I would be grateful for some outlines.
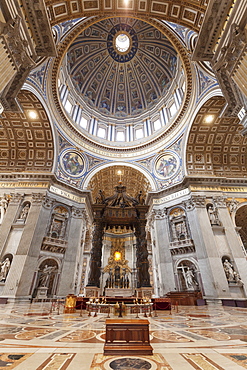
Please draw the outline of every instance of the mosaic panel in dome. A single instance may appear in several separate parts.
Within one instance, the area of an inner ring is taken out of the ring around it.
[[[144,21],[125,18],[111,18],[97,23],[89,27],[79,35],[70,47],[67,56],[68,72],[75,87],[85,102],[102,114],[118,117],[136,116],[158,103],[168,91],[175,76],[178,57],[176,51],[165,35]],[[115,44],[115,37],[120,33],[125,33],[130,40],[130,47],[124,54],[118,51]]]
[[[225,99],[221,97],[213,97],[204,104],[199,111],[192,125],[188,139],[187,146],[187,170],[189,175],[195,175],[206,176],[210,175],[232,177],[242,177],[247,175],[247,151],[246,146],[247,142],[247,138],[241,135],[242,128],[237,117],[221,117],[221,113],[225,106]],[[212,116],[212,122],[208,123],[206,121],[208,116]]]
[[[54,150],[53,136],[49,121],[42,105],[38,99],[30,92],[26,91],[21,91],[18,95],[18,100],[24,112],[19,113],[3,112],[0,121],[0,172],[20,172],[24,171],[35,172],[39,171],[46,172],[51,172],[53,164]],[[30,112],[35,112],[36,116],[34,119],[30,117]]]
[[[167,151],[165,153],[160,155],[156,160],[155,165],[155,170],[156,176],[162,180],[164,180],[173,177],[177,172],[180,166],[180,159],[176,153]]]

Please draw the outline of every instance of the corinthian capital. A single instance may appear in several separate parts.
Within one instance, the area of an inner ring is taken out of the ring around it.
[[[190,211],[191,210],[195,208],[195,205],[192,199],[188,199],[188,200],[183,201],[183,205],[185,208],[185,209]]]
[[[46,195],[43,199],[43,204],[44,208],[48,209],[52,209],[53,206],[55,202],[55,199],[50,197]]]
[[[156,219],[163,219],[167,217],[167,208],[162,208],[164,209],[157,209],[159,210],[153,209],[152,214],[155,220]]]
[[[19,204],[22,199],[24,198],[24,194],[15,193],[11,193],[10,204]]]
[[[205,207],[205,204],[206,196],[194,195],[192,195],[191,200],[195,207]]]
[[[222,196],[214,196],[213,199],[215,206],[218,207],[225,208],[226,206],[226,197]]]
[[[41,204],[45,198],[45,195],[42,193],[32,193],[32,203]]]
[[[77,218],[82,218],[84,216],[85,212],[85,211],[86,210],[75,207],[72,207],[72,217]]]

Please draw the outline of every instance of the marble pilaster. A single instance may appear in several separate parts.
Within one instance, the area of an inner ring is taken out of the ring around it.
[[[31,205],[27,218],[23,226],[23,230],[17,250],[15,255],[14,255],[10,270],[8,275],[3,293],[6,296],[11,296],[13,295],[19,298],[25,298],[30,297],[30,289],[35,270],[37,267],[37,261],[39,254],[40,248],[45,231],[48,218],[49,211],[46,211],[42,206],[43,194],[32,196]]]
[[[6,245],[12,225],[14,224],[19,207],[21,201],[23,197],[23,195],[19,194],[12,195],[12,196],[7,209],[4,215],[2,222],[0,226],[0,255],[3,255],[5,252],[4,248],[5,250]]]
[[[191,206],[187,208],[187,216],[189,221],[192,237],[196,250],[196,254],[203,283],[204,295],[206,299],[216,299],[220,297],[229,297],[229,289],[219,254],[212,227],[208,215],[205,204],[205,199],[200,196],[195,196],[193,199],[193,203],[195,207]]]
[[[165,208],[163,211],[159,210],[154,210],[155,215],[154,218],[154,225],[156,237],[156,246],[158,253],[156,262],[158,266],[158,274],[161,280],[160,283],[160,290],[159,295],[161,296],[166,294],[166,293],[175,289],[175,284],[173,267],[171,254],[169,248],[169,234],[168,221]]]
[[[246,298],[247,296],[247,279],[246,258],[243,252],[240,242],[239,238],[236,231],[235,226],[227,208],[222,206],[219,210],[219,216],[225,230],[225,238],[231,255],[233,260],[234,268],[241,278],[244,284],[242,287],[245,293]]]
[[[70,225],[68,237],[68,244],[67,249],[65,253],[63,264],[63,268],[61,273],[59,285],[57,295],[60,296],[67,296],[67,295],[75,292],[75,286],[77,266],[78,251],[80,251],[81,245],[81,238],[82,232],[84,225],[83,218],[83,214],[84,210],[79,208],[73,207],[72,209],[72,213],[70,221]]]

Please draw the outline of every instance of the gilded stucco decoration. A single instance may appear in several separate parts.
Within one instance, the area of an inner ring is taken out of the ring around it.
[[[52,172],[54,153],[54,146],[52,130],[45,110],[37,97],[33,93],[23,90],[18,95],[18,101],[22,108],[22,112],[3,112],[0,119],[0,171],[9,173],[12,172]]]
[[[218,96],[209,99],[199,110],[190,129],[187,145],[187,167],[188,175],[205,177],[210,176],[240,177],[247,176],[247,165],[246,150],[247,138],[241,135],[242,127],[239,123],[239,117],[223,117],[222,114],[226,104],[225,98]],[[212,120],[209,124],[207,120],[210,115]]]

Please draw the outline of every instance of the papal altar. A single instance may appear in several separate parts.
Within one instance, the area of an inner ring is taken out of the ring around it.
[[[115,288],[106,288],[105,291],[105,296],[108,297],[123,297],[123,298],[127,297],[131,297],[132,295],[132,289],[126,289],[128,288],[123,289]]]

